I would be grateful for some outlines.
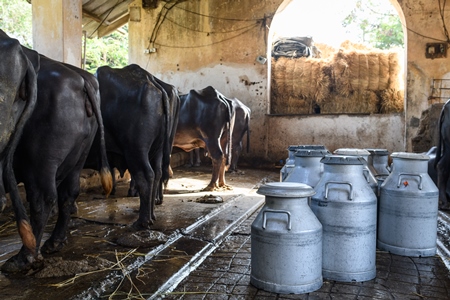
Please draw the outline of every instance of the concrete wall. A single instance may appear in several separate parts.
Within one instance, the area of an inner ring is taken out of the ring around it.
[[[447,58],[430,60],[425,58],[425,44],[434,40],[405,30],[407,50],[406,55],[406,109],[404,114],[361,116],[295,116],[277,117],[268,115],[269,100],[268,65],[256,62],[257,56],[266,56],[270,43],[269,27],[278,10],[291,1],[275,0],[270,1],[252,0],[198,0],[183,2],[176,5],[160,1],[157,9],[142,10],[140,0],[136,0],[131,6],[135,9],[141,9],[140,21],[129,21],[130,63],[137,63],[163,80],[175,86],[183,93],[211,85],[227,96],[239,98],[252,109],[251,130],[251,154],[243,154],[243,159],[251,157],[254,162],[275,162],[286,156],[288,144],[322,144],[331,150],[341,147],[357,147],[386,148],[390,151],[411,151],[411,140],[417,132],[422,111],[428,107],[431,79],[440,78],[449,71],[450,65]],[[433,38],[445,40],[442,23],[439,16],[438,1],[391,0],[398,10],[402,20],[407,27],[423,35],[429,35]],[[148,48],[157,52],[144,53]],[[450,24],[450,13],[446,20]]]
[[[66,0],[33,0],[32,5],[33,33],[33,49],[44,55],[55,60],[71,64],[81,68],[81,55],[82,45],[81,41],[82,29],[82,1]]]

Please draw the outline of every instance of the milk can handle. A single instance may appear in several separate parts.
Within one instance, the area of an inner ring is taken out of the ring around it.
[[[397,188],[399,188],[401,183],[401,176],[414,176],[419,177],[420,181],[419,179],[419,187],[418,185],[419,190],[422,190],[422,175],[418,174],[406,173],[400,173],[398,176],[398,181]]]
[[[291,230],[292,227],[291,222],[291,215],[289,211],[281,210],[275,210],[267,209],[263,211],[263,223],[262,228],[265,229],[266,227],[267,222],[266,213],[270,212],[271,213],[283,213],[287,214],[288,220],[288,230]]]
[[[363,170],[363,174],[368,184],[369,182],[370,184],[370,173],[369,169],[364,168]],[[367,176],[366,174],[367,172]]]
[[[352,200],[353,198],[353,187],[351,183],[349,182],[348,182],[330,181],[325,183],[325,199],[329,198],[328,197],[328,185],[331,184],[344,184],[349,185],[350,189],[350,191],[349,195],[348,200]]]

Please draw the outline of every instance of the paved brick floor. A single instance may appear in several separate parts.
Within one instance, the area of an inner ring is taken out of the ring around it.
[[[257,212],[241,224],[201,265],[186,278],[171,292],[161,297],[168,299],[273,299],[337,299],[341,300],[350,299],[359,299],[363,300],[376,299],[450,299],[450,279],[449,272],[439,256],[424,258],[415,258],[399,256],[380,251],[377,252],[377,275],[375,279],[368,281],[347,283],[324,280],[323,285],[319,290],[308,294],[292,295],[276,294],[257,289],[250,284],[251,242],[250,227]]]

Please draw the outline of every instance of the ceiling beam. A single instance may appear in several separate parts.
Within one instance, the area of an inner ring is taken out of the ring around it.
[[[128,23],[129,18],[129,14],[128,13],[122,17],[121,18],[114,21],[115,22],[108,26],[101,25],[98,30],[97,34],[98,38],[100,38],[109,34],[113,32],[127,23]]]
[[[110,24],[109,22],[105,20],[103,21],[99,16],[95,15],[84,9],[82,11],[82,15],[85,17],[89,18],[99,23],[102,23],[102,20],[104,25],[105,23],[108,27]]]

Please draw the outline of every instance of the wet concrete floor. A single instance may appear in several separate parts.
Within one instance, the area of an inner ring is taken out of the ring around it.
[[[373,281],[345,283],[324,280],[321,290],[301,295],[281,295],[257,289],[250,284],[250,226],[265,198],[255,193],[260,184],[267,181],[279,181],[279,169],[259,170],[242,168],[241,172],[227,175],[227,182],[235,188],[231,191],[211,192],[201,192],[210,180],[210,167],[196,168],[179,167],[174,169],[174,177],[170,182],[163,204],[156,208],[157,220],[152,230],[137,232],[128,226],[137,218],[138,198],[126,198],[128,185],[120,182],[116,195],[105,200],[99,189],[81,195],[78,201],[79,213],[72,218],[67,246],[59,253],[45,256],[45,269],[18,275],[0,274],[0,299],[188,299],[450,299],[450,277],[447,267],[449,258],[450,216],[440,211],[438,226],[438,255],[428,258],[410,258],[377,251],[377,276]],[[0,215],[0,264],[19,250],[20,243],[11,214]],[[53,222],[49,223],[45,239],[51,231]]]
[[[137,232],[130,227],[137,217],[139,206],[138,197],[126,197],[128,186],[125,182],[119,183],[116,194],[105,200],[99,188],[80,195],[78,202],[78,214],[72,217],[68,237],[68,244],[61,252],[45,256],[45,267],[41,270],[18,275],[0,274],[0,283],[1,299],[97,299],[101,297],[116,299],[124,299],[124,293],[128,293],[130,289],[143,295],[151,295],[170,280],[175,273],[188,272],[189,268],[214,249],[216,245],[236,223],[244,220],[263,203],[263,198],[255,193],[260,183],[266,181],[278,181],[278,169],[265,170],[243,169],[235,173],[226,174],[227,183],[234,189],[215,192],[205,192],[201,190],[209,183],[211,175],[209,166],[196,168],[180,167],[174,169],[174,176],[169,182],[168,189],[164,196],[164,203],[156,207],[157,220],[151,230]],[[21,246],[12,214],[8,208],[0,217],[0,264],[16,253]],[[55,222],[53,218],[47,227],[43,241],[48,238]]]

